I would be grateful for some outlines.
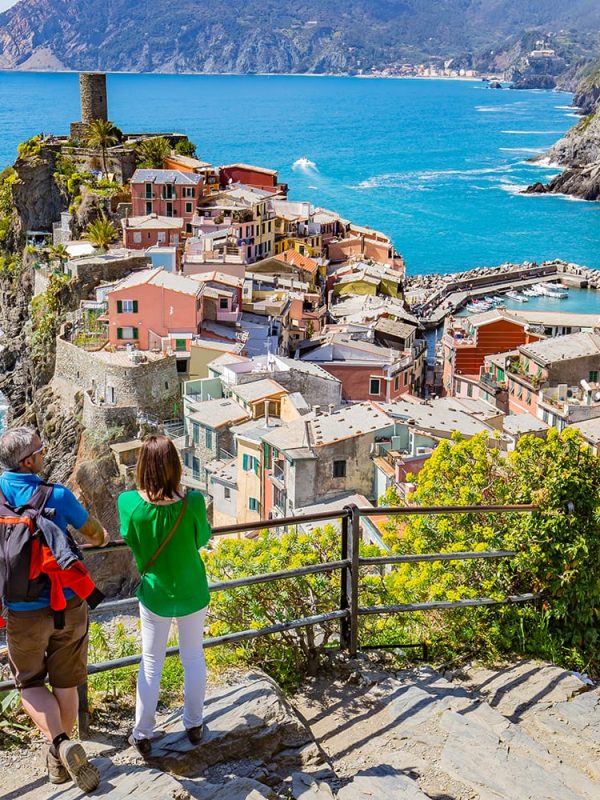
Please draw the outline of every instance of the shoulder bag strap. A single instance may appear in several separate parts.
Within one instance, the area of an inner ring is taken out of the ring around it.
[[[186,494],[183,499],[181,507],[177,518],[173,526],[166,537],[150,559],[148,561],[139,576],[143,578],[157,558],[166,546],[179,526],[185,511],[187,505],[188,495]]]

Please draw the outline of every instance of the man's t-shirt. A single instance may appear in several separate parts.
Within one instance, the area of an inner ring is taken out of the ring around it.
[[[68,524],[79,530],[87,521],[89,517],[87,510],[82,506],[69,489],[60,484],[54,484],[52,493],[45,507],[55,509],[54,523],[66,533]],[[6,472],[0,476],[0,488],[5,496],[8,503],[16,507],[23,505],[28,501],[43,480],[37,475],[28,473]],[[26,611],[49,607],[50,603],[50,586],[35,600],[27,602],[5,602],[6,607],[13,611]],[[71,590],[64,589],[65,600],[75,596]]]

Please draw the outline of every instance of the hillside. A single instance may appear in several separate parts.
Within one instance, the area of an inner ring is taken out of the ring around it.
[[[403,59],[414,61],[434,55],[458,55],[492,46],[531,27],[557,31],[567,27],[584,32],[600,29],[600,5],[594,0],[577,0],[567,5],[557,0],[441,0],[424,4],[418,0],[351,0],[342,6],[332,0],[301,0],[297,3],[275,0],[201,3],[196,0],[183,0],[174,5],[166,0],[147,0],[143,4],[128,0],[23,0],[0,16],[0,68],[39,69],[230,72],[351,72],[381,66]]]

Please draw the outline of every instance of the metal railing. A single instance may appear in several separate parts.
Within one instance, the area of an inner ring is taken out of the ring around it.
[[[517,554],[513,551],[503,550],[476,552],[456,552],[360,557],[361,518],[378,516],[395,517],[423,515],[489,513],[519,513],[535,511],[538,507],[530,505],[437,506],[431,507],[416,506],[359,508],[351,504],[341,510],[215,527],[212,532],[214,537],[295,526],[305,523],[326,522],[338,519],[341,523],[340,560],[308,565],[293,569],[216,582],[209,585],[210,593],[310,575],[340,571],[339,607],[328,612],[280,623],[257,629],[243,630],[205,639],[204,644],[207,648],[239,642],[303,627],[316,626],[336,620],[340,623],[340,647],[354,657],[359,650],[359,618],[363,616],[509,604],[539,600],[540,594],[534,592],[510,596],[499,600],[486,597],[458,600],[361,607],[359,601],[361,567],[379,567],[405,563],[444,562],[511,558]],[[88,665],[88,675],[134,665],[141,661],[141,653],[125,657]],[[91,612],[91,616],[121,612],[138,604],[136,597],[104,602]],[[87,685],[80,688],[80,730],[87,731]],[[104,553],[126,549],[125,542],[119,541],[102,548],[88,548],[85,553]],[[0,682],[0,691],[14,687],[14,681]],[[166,656],[179,654],[179,647],[169,647]]]

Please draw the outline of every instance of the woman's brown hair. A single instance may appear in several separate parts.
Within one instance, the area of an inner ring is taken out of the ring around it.
[[[174,444],[167,436],[160,434],[152,434],[145,438],[138,458],[136,475],[138,488],[146,492],[150,501],[159,501],[167,499],[172,499],[177,492],[181,481],[182,469],[180,458]]]

